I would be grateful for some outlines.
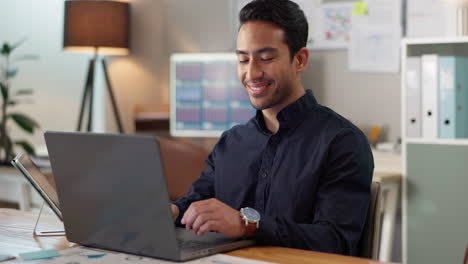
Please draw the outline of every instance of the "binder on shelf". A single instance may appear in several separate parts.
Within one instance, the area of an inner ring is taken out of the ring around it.
[[[460,56],[439,56],[439,132],[440,138],[468,138],[468,132],[467,122],[468,117],[467,105],[468,77],[468,57]]]
[[[406,137],[412,137],[417,138],[421,137],[422,122],[421,111],[421,57],[412,56],[407,58],[406,71],[406,94],[407,98],[406,133]]]
[[[421,95],[422,99],[421,103],[422,107],[422,138],[433,139],[438,138],[438,112],[439,114],[438,105],[438,55],[429,54],[427,55],[422,55],[421,60]]]

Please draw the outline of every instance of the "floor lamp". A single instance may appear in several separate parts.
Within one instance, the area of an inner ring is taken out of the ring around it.
[[[129,33],[129,4],[124,2],[110,1],[78,0],[69,0],[65,2],[63,46],[65,51],[90,53],[94,56],[89,60],[87,75],[82,98],[79,117],[77,127],[77,131],[81,131],[81,129],[86,108],[88,108],[88,117],[86,131],[91,131],[92,127],[94,86],[94,80],[96,63],[99,59],[99,55],[127,55],[129,51],[128,39]],[[110,81],[107,68],[106,61],[102,58],[102,63],[107,90],[112,104],[113,113],[120,133],[124,133],[121,121],[118,108]]]

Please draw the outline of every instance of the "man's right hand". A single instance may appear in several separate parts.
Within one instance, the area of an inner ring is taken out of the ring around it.
[[[175,204],[171,204],[172,217],[174,221],[176,220],[179,214],[179,209]]]

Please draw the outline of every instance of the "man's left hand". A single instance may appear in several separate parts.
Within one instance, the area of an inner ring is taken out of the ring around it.
[[[213,231],[221,232],[222,233],[229,237],[235,238],[239,238],[243,236],[245,232],[245,225],[240,216],[240,212],[234,209],[222,202],[214,198],[209,199],[192,203],[187,210],[182,218],[181,223],[185,225],[187,229],[193,229],[194,233],[198,235],[202,235],[208,232]]]

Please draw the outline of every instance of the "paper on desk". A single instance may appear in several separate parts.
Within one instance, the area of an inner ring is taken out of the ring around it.
[[[398,72],[400,63],[400,42],[402,33],[401,20],[401,0],[367,0],[368,14],[361,16],[353,16],[352,21],[351,40],[348,53],[349,59],[349,70],[359,72]]]
[[[69,263],[92,264],[106,264],[111,263],[128,264],[132,263],[157,264],[169,264],[175,262],[161,260],[134,255],[117,252],[108,251],[96,249],[91,249],[83,247],[78,247],[59,251],[60,256],[53,259],[42,261],[39,263],[50,264],[64,264]],[[197,264],[244,264],[248,263],[255,264],[270,264],[271,262],[258,261],[221,254],[210,256],[182,263]]]

